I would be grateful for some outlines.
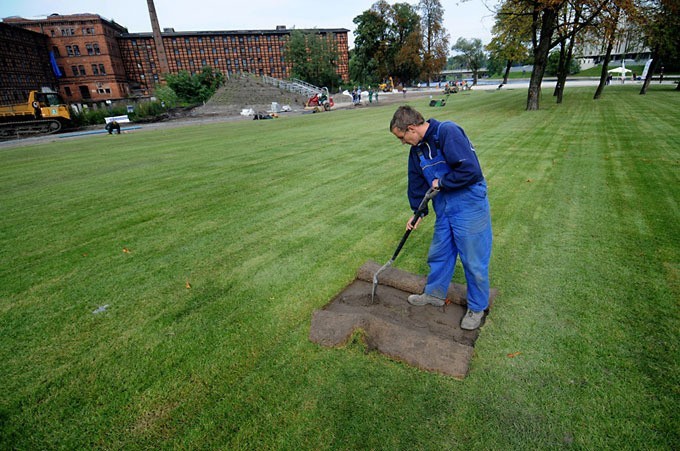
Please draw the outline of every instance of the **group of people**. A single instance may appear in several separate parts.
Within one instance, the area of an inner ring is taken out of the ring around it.
[[[361,104],[362,92],[362,86],[355,86],[350,93],[352,100],[352,104],[356,106]],[[373,103],[374,98],[377,104],[379,100],[379,89],[374,89],[369,86],[367,91],[369,103]]]

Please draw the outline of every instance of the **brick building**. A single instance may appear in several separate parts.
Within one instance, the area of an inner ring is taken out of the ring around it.
[[[2,66],[12,69],[17,66],[17,58],[28,56],[41,62],[32,64],[50,68],[50,51],[61,76],[55,79],[48,70],[43,81],[23,81],[32,85],[29,89],[37,89],[46,85],[55,85],[67,102],[96,104],[111,100],[150,96],[154,85],[162,81],[163,73],[159,59],[159,53],[153,33],[129,33],[125,27],[94,14],[59,15],[53,14],[45,18],[31,19],[12,17],[3,19],[4,24],[35,32],[16,36],[25,36],[29,49],[9,53],[4,58],[10,63]],[[183,70],[193,73],[198,72],[207,64],[227,75],[244,72],[287,79],[290,67],[284,60],[285,46],[292,32],[284,26],[278,26],[275,30],[175,32],[172,28],[159,33],[167,59],[169,72],[175,74]],[[335,41],[339,57],[338,73],[345,82],[349,81],[347,28],[310,30]],[[2,90],[12,91],[19,87],[15,79],[0,79]],[[16,42],[0,33],[0,48],[4,48],[7,42]],[[41,41],[43,50],[38,51],[35,45],[36,40]],[[9,98],[1,97],[2,103],[12,103]],[[37,33],[44,35],[46,39],[36,37]],[[0,49],[0,59],[4,53]]]
[[[290,69],[284,58],[285,50],[291,31],[284,26],[279,26],[274,30],[234,31],[178,32],[173,29],[165,29],[162,36],[170,73],[175,74],[183,70],[193,73],[199,72],[203,66],[209,66],[220,71],[228,77],[234,74],[246,72],[260,76],[269,76],[282,79],[288,78]],[[148,95],[155,84],[159,83],[161,75],[158,54],[152,33],[133,33],[121,35],[118,40],[126,71],[133,89],[140,89],[144,95]],[[349,82],[348,45],[348,29],[320,29],[300,31],[319,33],[323,37],[333,40],[338,51],[338,72],[344,82]]]
[[[3,19],[4,23],[46,35],[48,39],[48,49],[54,54],[57,65],[62,75],[58,80],[59,90],[67,102],[76,102],[95,103],[129,96],[129,86],[117,40],[118,36],[127,32],[127,28],[94,14],[61,15],[53,14],[45,18],[34,20],[15,17]]]
[[[58,87],[57,79],[50,63],[50,57],[47,37],[42,34],[32,32],[0,23],[0,67],[4,68],[0,72],[0,104],[11,104],[25,102],[28,98],[29,91],[44,87],[57,91]]]

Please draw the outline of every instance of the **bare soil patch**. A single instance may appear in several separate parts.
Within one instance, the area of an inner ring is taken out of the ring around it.
[[[327,305],[313,313],[309,337],[311,341],[327,347],[344,346],[356,332],[360,333],[369,350],[376,350],[394,359],[422,369],[461,378],[466,376],[480,330],[467,331],[460,328],[460,322],[466,311],[466,286],[452,283],[448,294],[449,304],[442,307],[425,306],[421,307],[410,305],[407,301],[408,295],[422,292],[427,278],[393,268],[389,268],[380,274],[375,302],[371,301],[372,277],[381,266],[374,262],[368,262],[359,269],[356,279]],[[490,295],[490,307],[498,291],[493,289]]]

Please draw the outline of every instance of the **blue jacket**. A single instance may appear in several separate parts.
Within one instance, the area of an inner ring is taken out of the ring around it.
[[[429,126],[422,141],[416,146],[412,146],[409,153],[408,170],[408,195],[410,206],[414,212],[417,208],[430,187],[420,166],[419,149],[427,160],[442,151],[451,171],[439,180],[442,193],[464,188],[484,180],[483,174],[474,148],[463,130],[459,125],[449,121],[445,122],[440,122],[434,119],[428,119]]]

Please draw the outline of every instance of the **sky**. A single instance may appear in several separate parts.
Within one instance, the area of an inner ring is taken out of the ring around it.
[[[285,25],[289,28],[348,28],[350,48],[354,46],[353,32],[356,28],[353,19],[371,7],[375,0],[343,0],[339,2],[322,0],[195,0],[188,1],[175,0],[154,0],[161,28],[173,28],[177,31],[272,30],[278,25]],[[128,28],[129,32],[152,32],[146,0],[0,0],[0,18],[15,16],[30,18],[52,14],[94,13]],[[498,2],[494,0],[440,0],[444,10],[444,26],[449,34],[451,45],[460,37],[468,39],[479,38],[485,44],[490,42],[494,16],[485,5],[493,6]],[[417,0],[397,0],[417,6]],[[398,1],[387,1],[392,5]]]

